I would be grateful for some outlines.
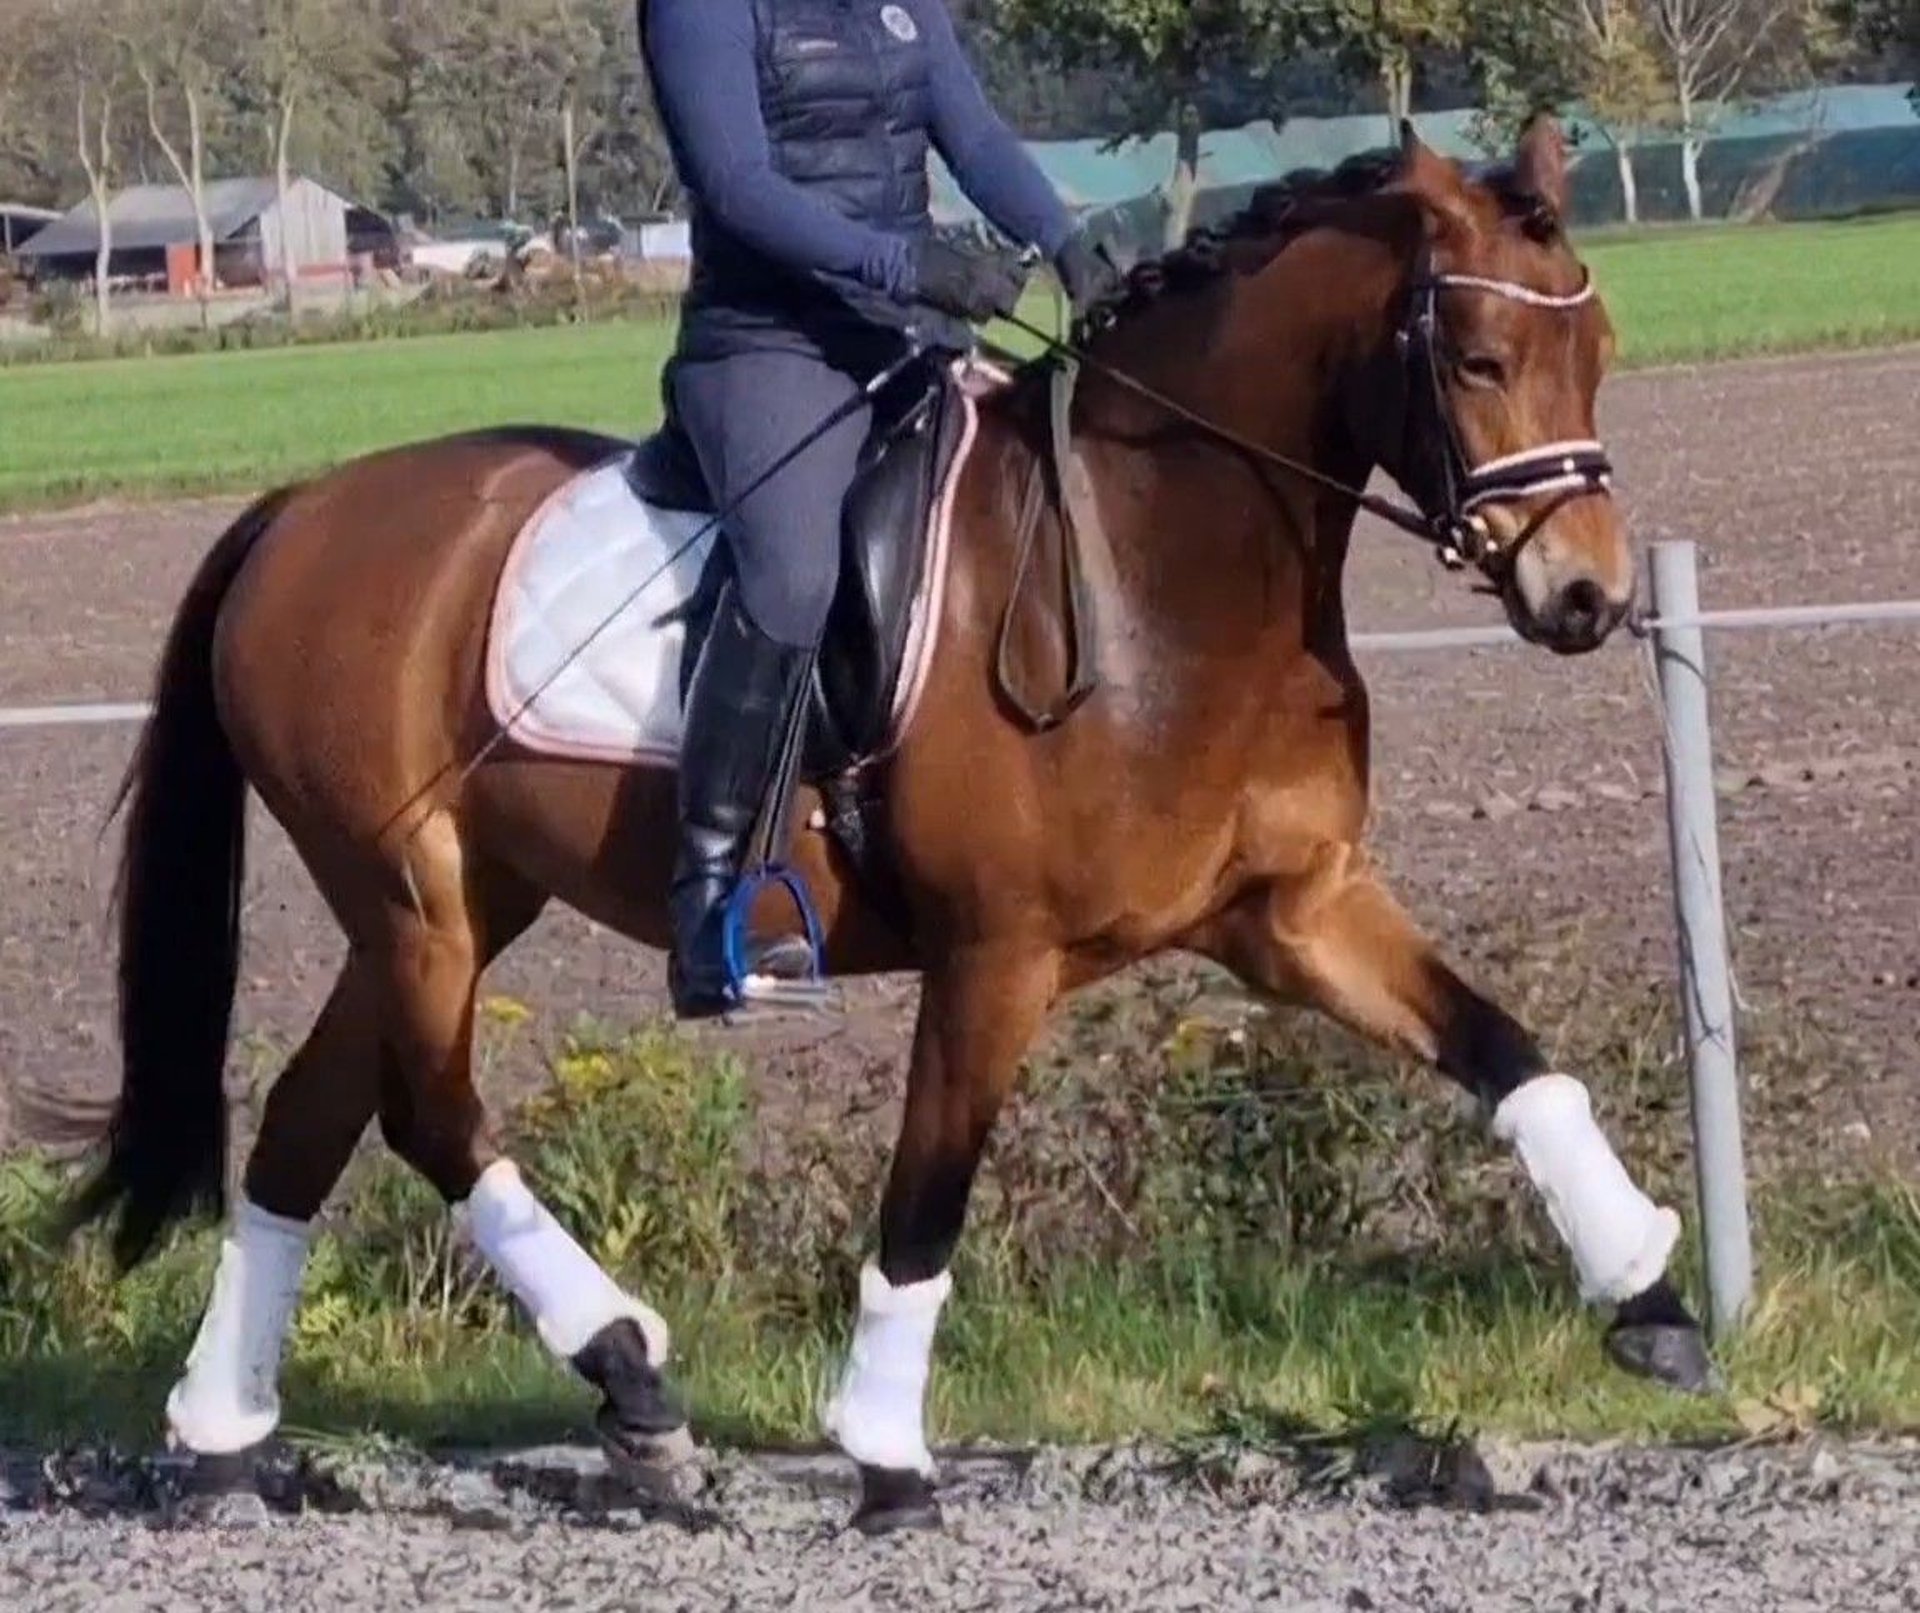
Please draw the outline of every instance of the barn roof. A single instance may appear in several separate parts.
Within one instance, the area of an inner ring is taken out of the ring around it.
[[[197,232],[190,193],[179,185],[143,185],[123,190],[114,195],[108,206],[113,250],[141,250],[193,242]],[[204,188],[210,226],[216,242],[229,239],[273,205],[277,188],[273,178],[243,178],[211,181]],[[93,204],[88,200],[44,228],[19,250],[22,257],[66,256],[94,252],[99,245],[99,227]]]

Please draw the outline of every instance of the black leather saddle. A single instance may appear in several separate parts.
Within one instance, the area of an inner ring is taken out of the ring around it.
[[[802,772],[810,783],[838,777],[873,755],[885,744],[908,641],[912,607],[928,563],[932,508],[961,439],[965,408],[944,360],[932,357],[908,369],[875,400],[873,424],[845,504],[840,578],[817,663]],[[690,443],[672,418],[660,431],[637,446],[627,465],[627,482],[640,499],[658,508],[712,515],[714,504]],[[706,635],[727,563],[726,545],[717,543],[694,596],[680,612],[688,628],[681,677],[683,695]]]

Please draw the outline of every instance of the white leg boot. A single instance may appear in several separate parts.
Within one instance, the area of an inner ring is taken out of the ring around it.
[[[172,1443],[201,1455],[221,1455],[241,1452],[267,1438],[277,1426],[281,1411],[277,1383],[285,1341],[299,1297],[312,1234],[311,1224],[272,1215],[241,1197],[223,1243],[210,1301],[181,1379],[168,1396],[166,1412]]]
[[[930,1476],[934,1466],[924,1433],[924,1403],[934,1337],[940,1312],[953,1287],[950,1273],[898,1289],[871,1263],[862,1270],[860,1313],[839,1388],[821,1414],[826,1432],[850,1458],[865,1466]]]
[[[1581,1082],[1565,1075],[1547,1074],[1526,1081],[1501,1103],[1492,1117],[1495,1137],[1512,1144],[1572,1257],[1583,1301],[1612,1304],[1638,1296],[1663,1276],[1679,1235],[1680,1219],[1673,1210],[1656,1206],[1632,1181],[1593,1118],[1589,1094]]]
[[[605,1328],[619,1320],[634,1320],[646,1342],[650,1364],[657,1369],[665,1365],[671,1341],[667,1323],[656,1311],[626,1294],[564,1229],[529,1190],[512,1162],[501,1159],[486,1169],[459,1213],[481,1255],[527,1310],[549,1350],[570,1362]]]

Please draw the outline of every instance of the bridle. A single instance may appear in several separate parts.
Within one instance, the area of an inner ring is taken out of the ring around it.
[[[1447,402],[1441,374],[1439,296],[1449,290],[1478,292],[1549,311],[1570,312],[1586,305],[1598,295],[1590,274],[1583,268],[1581,287],[1565,294],[1543,292],[1521,283],[1434,268],[1429,242],[1413,277],[1408,315],[1394,338],[1409,382],[1403,446],[1412,447],[1416,424],[1413,400],[1424,389],[1439,448],[1439,485],[1428,498],[1409,486],[1421,509],[1378,497],[1240,435],[1087,352],[1085,341],[1065,340],[1011,314],[1004,321],[1086,369],[1099,374],[1246,456],[1344,497],[1385,522],[1429,544],[1450,571],[1477,564],[1490,578],[1509,567],[1559,509],[1580,498],[1612,495],[1613,465],[1603,444],[1595,439],[1550,443],[1472,465]],[[1513,540],[1500,543],[1486,518],[1487,509],[1536,499],[1548,500]]]
[[[1407,437],[1412,438],[1415,422],[1412,400],[1424,386],[1438,442],[1439,484],[1436,498],[1425,499],[1427,527],[1440,561],[1450,569],[1508,567],[1560,508],[1582,497],[1611,495],[1614,468],[1604,444],[1592,438],[1549,443],[1474,465],[1470,462],[1446,397],[1442,374],[1439,298],[1443,291],[1456,290],[1491,295],[1532,308],[1569,313],[1590,304],[1597,294],[1590,273],[1583,268],[1581,286],[1571,293],[1547,293],[1513,281],[1434,269],[1429,244],[1413,281],[1408,316],[1396,336],[1396,346],[1408,370]],[[1483,513],[1494,506],[1518,504],[1535,499],[1547,500],[1514,538],[1502,545]],[[1420,462],[1409,453],[1407,465]]]

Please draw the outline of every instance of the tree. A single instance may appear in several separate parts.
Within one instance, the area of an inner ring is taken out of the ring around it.
[[[1197,194],[1203,124],[1200,106],[1202,89],[1210,75],[1271,65],[1280,59],[1289,21],[1299,7],[1284,0],[1002,0],[997,18],[1013,38],[1039,46],[1053,62],[1072,68],[1095,67],[1114,73],[1118,82],[1133,87],[1138,95],[1125,109],[1125,133],[1154,135],[1171,127],[1176,133],[1175,167],[1163,192],[1165,242],[1170,249],[1186,239]]]
[[[1639,222],[1638,187],[1632,152],[1643,131],[1658,120],[1666,104],[1660,65],[1641,13],[1642,0],[1509,0],[1504,4],[1479,9],[1468,43],[1480,80],[1482,142],[1491,153],[1509,150],[1522,125],[1538,107],[1578,103],[1614,153],[1627,223]]]
[[[1920,0],[1834,0],[1833,20],[1845,39],[1891,77],[1920,81]],[[1908,99],[1920,115],[1920,82],[1915,82]]]
[[[1465,42],[1475,10],[1471,0],[1312,0],[1297,8],[1307,26],[1308,36],[1330,46],[1339,60],[1355,75],[1372,77],[1380,84],[1385,98],[1389,138],[1397,142],[1402,122],[1411,115],[1417,69],[1423,55],[1456,50]]]
[[[1683,176],[1691,217],[1697,221],[1705,216],[1699,169],[1701,150],[1722,105],[1746,92],[1758,78],[1804,83],[1811,65],[1833,47],[1832,18],[1820,0],[1643,0],[1648,31],[1657,54],[1681,144]]]
[[[243,0],[235,14],[242,32],[236,56],[236,110],[259,131],[275,177],[282,227],[277,247],[278,261],[267,266],[281,275],[288,312],[297,312],[299,265],[288,227],[293,145],[299,120],[308,119],[317,126],[349,120],[389,66],[374,0]]]
[[[209,294],[217,285],[215,241],[205,199],[209,123],[225,110],[221,94],[226,65],[225,50],[230,43],[225,6],[214,0],[140,0],[128,8],[117,36],[142,90],[149,133],[190,200],[196,224],[198,271],[196,285],[203,325],[210,324]]]
[[[133,0],[31,0],[23,9],[26,73],[53,97],[64,103],[74,158],[87,186],[98,227],[94,277],[96,334],[106,336],[112,327],[110,276],[113,233],[110,208],[119,140],[118,114],[124,93],[123,60],[113,46]]]

